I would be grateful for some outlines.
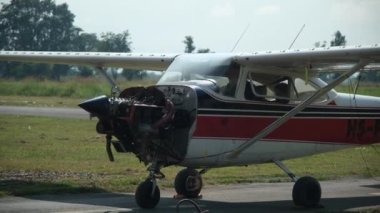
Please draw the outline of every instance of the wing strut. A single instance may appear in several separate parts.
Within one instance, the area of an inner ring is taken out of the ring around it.
[[[117,86],[115,81],[109,76],[107,74],[103,67],[98,66],[94,68],[99,71],[107,80],[110,85],[112,86],[111,93],[114,94],[119,94],[121,92],[118,86]]]
[[[319,98],[351,76],[353,74],[361,69],[370,62],[367,60],[361,60],[356,64],[349,70],[344,73],[332,82],[324,87],[320,89],[310,97],[295,107],[280,118],[275,121],[269,125],[267,127],[254,137],[248,140],[242,144],[238,147],[227,154],[227,158],[233,159],[238,157],[243,151],[247,149],[258,141],[265,137],[271,133],[294,116],[312,103]]]

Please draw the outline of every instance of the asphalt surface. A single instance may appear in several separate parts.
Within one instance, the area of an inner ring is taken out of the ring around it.
[[[0,106],[0,114],[17,115],[23,115],[40,116],[51,117],[68,118],[85,119],[89,119],[89,113],[82,109],[78,107],[79,108],[69,108],[37,107],[33,107],[13,106]]]
[[[210,187],[206,187],[202,192],[202,198],[196,200],[202,210],[208,210],[212,212],[293,212],[301,213],[304,212],[329,212],[354,211],[363,210],[363,208],[380,209],[380,180],[370,179],[346,179],[337,181],[325,181],[321,182],[322,192],[321,206],[313,209],[307,209],[294,206],[291,199],[292,183],[261,183]],[[133,194],[99,193],[99,194],[55,195],[48,195],[21,197],[6,197],[0,199],[0,212],[111,212],[176,212],[176,205],[178,200],[173,199],[174,190],[165,191],[161,191],[161,200],[155,210],[145,210],[139,209],[135,203]],[[196,212],[194,207],[188,203],[184,203],[180,208],[180,212]]]

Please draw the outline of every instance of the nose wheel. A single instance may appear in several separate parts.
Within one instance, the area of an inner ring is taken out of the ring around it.
[[[157,161],[153,161],[151,166],[148,168],[149,172],[149,176],[144,182],[140,183],[136,190],[135,195],[135,199],[138,206],[144,209],[151,209],[155,207],[158,203],[160,199],[160,192],[156,179],[161,179],[165,177],[165,175],[161,172],[160,171],[160,166],[158,162]]]
[[[194,169],[187,168],[182,170],[177,174],[177,175],[175,179],[175,189],[178,195],[181,195],[188,198],[196,198],[198,197],[203,185],[201,175],[198,171]]]
[[[155,207],[158,203],[160,199],[160,191],[157,185],[152,181],[148,179],[147,180],[141,183],[140,184],[136,190],[135,197],[136,203],[142,208],[147,209],[151,209]]]

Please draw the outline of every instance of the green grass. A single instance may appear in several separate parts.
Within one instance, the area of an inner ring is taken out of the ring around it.
[[[376,84],[372,84],[374,85],[359,85],[358,89],[357,90],[357,94],[367,95],[380,97],[380,85]],[[337,87],[336,90],[340,92],[349,93],[353,94],[354,93],[354,89],[350,86],[345,86],[341,85]]]
[[[61,97],[57,97],[35,96],[12,96],[0,95],[0,105],[17,106],[21,106],[42,107],[69,107],[74,108],[78,106],[78,104],[87,99],[91,97],[83,98]]]
[[[104,78],[100,77],[86,78],[78,78],[69,79],[61,81],[42,80],[32,79],[16,80],[4,79],[0,79],[0,96],[21,96],[28,97],[32,96],[47,97],[59,97],[86,98],[110,93],[111,88]],[[357,93],[367,95],[380,96],[380,84],[375,84],[363,83],[359,85]],[[121,79],[116,82],[121,89],[137,86],[148,86],[157,83],[153,80],[137,80],[129,81]],[[353,87],[346,85],[339,85],[336,89],[337,91],[342,92],[353,93]]]
[[[96,134],[95,129],[95,120],[79,120],[59,119],[35,117],[11,116],[0,116],[0,129],[1,133],[0,138],[0,179],[3,181],[15,180],[30,182],[32,186],[40,182],[54,184],[64,184],[75,187],[66,188],[71,192],[73,188],[78,188],[80,191],[86,188],[91,189],[97,188],[109,191],[133,191],[136,185],[147,176],[146,168],[131,154],[116,154],[116,162],[109,162],[105,150],[104,136]],[[17,183],[12,188],[3,182],[0,184],[0,191],[15,190],[18,192],[5,192],[8,194],[25,194],[33,193],[31,189],[27,189],[21,193]],[[177,168],[173,168],[168,172],[173,174]],[[37,184],[36,193],[39,193],[39,184]]]
[[[147,177],[146,167],[138,161],[132,154],[121,154],[115,153],[116,162],[109,162],[105,150],[104,136],[95,132],[96,120],[78,120],[22,116],[0,116],[0,195],[21,195],[55,193],[108,192],[133,192],[137,185]],[[332,153],[322,154],[300,159],[285,161],[286,165],[299,175],[311,175],[321,180],[334,179],[350,176],[361,177],[380,177],[380,146],[373,146],[344,150]],[[212,169],[203,176],[206,185],[260,182],[280,182],[290,180],[282,171],[272,164],[264,164],[245,167],[235,167]],[[162,170],[168,178],[159,181],[161,187],[167,188],[173,186],[174,177],[181,167],[169,167]]]
[[[0,81],[0,96],[44,96],[53,97],[51,96],[60,97],[83,98],[87,98],[105,94],[108,95],[110,94],[111,88],[109,84],[103,79],[91,78],[77,78],[69,80],[60,82],[46,80],[42,81],[33,79],[29,79],[18,81],[2,79]],[[151,85],[155,83],[155,81],[144,80],[136,81],[131,81],[121,80],[117,82],[118,86],[122,89],[130,87],[139,86],[146,86]]]

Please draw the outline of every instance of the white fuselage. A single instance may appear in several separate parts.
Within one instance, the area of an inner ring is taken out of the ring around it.
[[[198,114],[197,119],[193,127],[195,132],[189,142],[187,154],[181,165],[189,167],[203,167],[207,168],[212,167],[220,167],[238,165],[244,165],[271,162],[275,160],[281,160],[295,158],[325,152],[337,150],[370,143],[373,143],[373,139],[367,143],[355,138],[349,141],[339,140],[334,131],[342,131],[341,135],[347,135],[349,130],[346,126],[346,122],[361,120],[369,128],[377,128],[377,121],[380,117],[363,117],[357,116],[345,117],[344,115],[340,116],[338,111],[336,117],[328,117],[322,114],[317,117],[294,117],[284,125],[285,131],[292,131],[290,134],[296,135],[310,132],[310,140],[304,140],[309,137],[280,137],[285,134],[278,133],[280,136],[269,137],[259,141],[240,154],[238,158],[228,158],[227,154],[251,138],[247,137],[238,137],[224,136],[218,137],[203,135],[197,136],[197,128],[207,128],[207,124],[203,126],[200,122],[211,115]],[[334,103],[336,108],[372,108],[380,105],[380,98],[368,96],[338,93],[333,90],[327,93],[328,98],[325,101],[316,103],[315,106],[325,106]],[[266,122],[263,127],[281,116],[239,116],[235,116],[219,114],[213,116],[226,121],[233,119],[240,119],[247,120],[245,125],[241,123],[235,123],[241,125],[237,128],[245,129],[257,122],[261,123]],[[326,84],[318,78],[314,78],[313,83],[322,86]],[[325,137],[318,138],[318,134],[325,134]],[[336,129],[334,130],[334,123],[338,123]],[[332,126],[323,128],[324,124]],[[214,125],[208,120],[208,125]],[[227,131],[222,128],[218,128],[222,131]],[[343,123],[341,129],[338,125]],[[373,134],[366,132],[363,134]],[[357,137],[356,134],[351,137]],[[328,132],[330,127],[330,133]]]

